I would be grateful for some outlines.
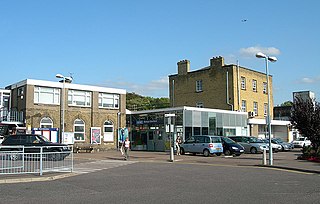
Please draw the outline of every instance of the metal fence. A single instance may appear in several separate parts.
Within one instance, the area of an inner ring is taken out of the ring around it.
[[[61,151],[55,151],[49,146],[35,147],[13,146],[0,146],[0,174],[37,174],[42,175],[46,172],[73,172],[73,150],[71,145],[67,150]],[[55,148],[66,148],[63,146],[55,146]]]

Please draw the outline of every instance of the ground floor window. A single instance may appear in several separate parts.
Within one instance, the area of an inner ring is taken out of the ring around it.
[[[40,128],[53,128],[53,123],[52,119],[48,117],[45,117],[41,119],[40,124]]]
[[[74,122],[74,137],[75,141],[85,141],[85,125],[84,121],[80,119],[76,119]]]

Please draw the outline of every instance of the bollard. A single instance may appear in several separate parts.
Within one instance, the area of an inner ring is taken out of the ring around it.
[[[174,162],[174,154],[173,147],[171,147],[170,150],[170,161],[173,162]]]
[[[266,151],[264,148],[263,153],[263,163],[261,164],[266,165],[267,165],[267,158],[266,154],[267,156]]]

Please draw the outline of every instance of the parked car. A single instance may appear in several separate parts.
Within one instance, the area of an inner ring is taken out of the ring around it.
[[[237,143],[231,139],[230,138],[221,136],[221,140],[222,142],[224,155],[233,155],[240,156],[243,152],[244,154],[245,148],[243,146]]]
[[[240,144],[245,148],[245,152],[248,153],[254,153],[252,154],[258,153],[262,153],[264,149],[265,150],[268,150],[268,144],[261,142],[258,138],[250,136],[229,136],[229,138]]]
[[[282,150],[282,146],[280,144],[272,142],[272,138],[271,140],[271,144],[273,152],[277,152]],[[269,145],[269,139],[261,139],[263,142]]]
[[[292,143],[283,142],[280,138],[272,138],[272,143],[276,143],[280,145],[281,145],[281,151],[288,151],[293,149],[294,147]]]
[[[5,152],[12,151],[22,150],[22,145],[24,148],[24,153],[40,153],[40,147],[43,147],[43,155],[49,157],[48,159],[55,160],[62,160],[70,154],[71,150],[71,149],[68,145],[64,144],[57,143],[53,143],[50,141],[45,137],[41,135],[31,134],[21,134],[17,135],[10,135],[6,137],[5,138],[0,146],[0,152],[7,151]],[[10,154],[12,158],[11,157],[12,160],[19,159],[12,156],[14,156],[18,157],[20,155],[14,154]],[[58,153],[53,153],[56,152]]]
[[[218,136],[211,136],[207,135],[205,136],[201,135],[197,136],[192,136],[185,141],[185,142],[180,145],[180,150],[182,155],[188,152],[194,154],[200,153],[207,157],[207,156],[215,154],[215,155],[220,156],[223,152],[223,148],[221,140],[222,139]]]
[[[292,141],[292,143],[296,149],[297,146],[297,148],[301,148],[305,146],[309,146],[311,145],[311,141],[306,137],[298,137],[296,140]]]

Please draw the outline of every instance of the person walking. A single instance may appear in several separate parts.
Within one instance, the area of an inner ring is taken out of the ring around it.
[[[128,136],[123,143],[124,150],[124,154],[125,160],[128,160],[129,159],[129,155],[130,143]]]
[[[176,140],[176,141],[177,155],[181,155],[180,150],[180,145],[182,142],[181,138],[179,135]]]

